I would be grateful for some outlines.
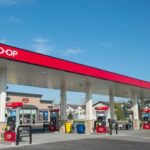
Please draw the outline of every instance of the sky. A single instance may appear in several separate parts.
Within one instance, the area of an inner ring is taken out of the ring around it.
[[[150,82],[150,72],[149,68],[150,48],[150,0],[0,0],[0,42],[33,51],[73,61],[95,67],[145,80]],[[43,89],[44,97],[46,100],[49,96],[52,99],[59,99],[59,91],[51,92],[49,90]],[[84,98],[84,94],[70,93],[68,95],[69,102],[74,101],[80,101]],[[9,86],[9,90],[20,90],[22,89],[15,86]],[[100,99],[101,97],[95,95],[95,101]],[[41,91],[36,89],[35,89],[35,93]],[[29,88],[27,91],[34,91]],[[78,100],[74,100],[76,96]]]

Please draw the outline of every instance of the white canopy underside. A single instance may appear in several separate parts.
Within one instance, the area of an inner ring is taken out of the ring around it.
[[[95,78],[68,72],[52,69],[47,68],[19,62],[2,59],[0,59],[0,72],[2,68],[7,70],[7,83],[10,84],[14,84],[31,86],[48,88],[53,89],[60,89],[61,82],[62,80],[66,80],[66,84],[67,88],[68,91],[83,92],[87,91],[86,90],[86,84],[87,82],[91,84],[91,90],[93,94],[109,95],[109,87],[111,86],[114,90],[114,95],[117,97],[131,98],[132,93],[134,92],[138,93],[138,97],[140,98],[142,96],[146,99],[150,98],[150,90],[129,85],[119,83],[106,80],[100,79]]]

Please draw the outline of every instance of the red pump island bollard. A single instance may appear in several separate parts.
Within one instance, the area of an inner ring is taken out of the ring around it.
[[[6,131],[4,134],[4,139],[5,141],[14,142],[16,141],[16,132],[12,131]]]

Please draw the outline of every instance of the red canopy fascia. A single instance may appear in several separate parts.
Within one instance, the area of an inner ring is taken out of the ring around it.
[[[123,75],[122,75],[115,73],[92,67],[80,64],[65,60],[41,54],[15,47],[3,44],[0,44],[0,58],[9,59],[9,60],[21,62],[31,64],[59,70],[73,73],[83,75],[100,79],[102,79],[115,82],[126,84],[139,87],[144,88],[150,89],[150,82],[145,81]]]

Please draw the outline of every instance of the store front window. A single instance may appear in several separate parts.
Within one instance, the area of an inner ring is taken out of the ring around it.
[[[39,116],[38,114],[39,118],[38,116],[39,123],[46,122],[48,121],[48,110],[39,110]]]
[[[48,121],[48,111],[43,111],[43,121]]]

